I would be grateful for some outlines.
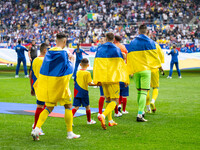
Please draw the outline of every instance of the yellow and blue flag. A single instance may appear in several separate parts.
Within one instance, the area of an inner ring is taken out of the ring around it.
[[[40,69],[42,65],[44,57],[42,56],[38,56],[38,57],[34,59],[32,66],[32,77],[31,84],[32,86],[31,86],[33,89],[33,86],[37,79],[39,77]]]
[[[70,99],[71,95],[71,93],[69,87],[69,81],[72,75],[73,71],[73,66],[71,62],[69,61],[67,52],[58,47],[52,47],[46,54],[44,58],[43,63],[41,67],[39,77],[34,85],[34,88],[36,92],[37,99],[41,101],[44,101],[50,103],[55,103],[59,101]]]
[[[97,48],[97,52],[94,60],[93,73],[93,82],[95,83],[102,82],[107,83],[111,83],[122,82],[129,83],[129,78],[125,62],[124,62],[122,54],[120,49],[110,42],[108,42],[102,45]]]
[[[127,65],[129,74],[134,74],[134,73],[146,70],[150,70],[155,69],[161,67],[161,59],[159,59],[163,56],[161,56],[162,50],[158,44],[148,37],[146,35],[140,34],[131,41],[128,51],[127,58]]]

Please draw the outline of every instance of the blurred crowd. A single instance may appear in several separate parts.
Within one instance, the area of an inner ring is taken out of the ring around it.
[[[174,1],[166,0],[125,0],[120,3],[115,3],[114,1],[106,0],[30,0],[0,0],[0,42],[16,43],[17,39],[21,39],[23,43],[30,43],[32,39],[35,39],[37,43],[41,43],[48,39],[50,43],[54,43],[56,33],[61,32],[65,32],[68,36],[68,42],[78,41],[82,43],[94,43],[98,42],[100,38],[104,36],[106,32],[113,32],[122,36],[123,38],[122,43],[128,43],[137,35],[138,29],[138,24],[146,23],[151,33],[151,37],[156,41],[162,44],[173,42],[173,43],[186,44],[190,42],[194,42],[196,47],[200,43],[198,40],[200,37],[200,26],[198,25],[200,13],[200,4],[198,0],[172,0]],[[195,17],[195,24],[191,26],[187,24]],[[87,18],[89,13],[96,14],[95,18]],[[80,25],[80,21],[84,23],[84,25]]]

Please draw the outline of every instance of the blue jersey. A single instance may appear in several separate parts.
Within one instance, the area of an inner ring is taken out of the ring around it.
[[[175,54],[174,50],[173,48],[170,53],[167,54],[172,56],[172,60],[170,61],[177,62],[178,62],[178,57],[179,53],[178,50],[175,50],[176,52]]]
[[[192,50],[189,48],[188,47],[186,52],[188,53],[192,53]]]
[[[200,52],[200,48],[196,48],[196,52]]]
[[[92,46],[90,49],[91,52],[96,52],[96,47]]]
[[[182,52],[186,52],[187,47],[186,49],[186,47],[183,47],[179,50]]]
[[[85,51],[79,48],[79,52],[77,52],[77,48],[76,50],[75,48],[73,54],[76,53],[76,60],[82,60],[83,58],[82,53],[86,53],[84,54],[88,55]]]
[[[170,47],[168,46],[164,47],[167,49],[170,49]]]
[[[24,50],[25,51],[27,51],[28,53],[28,51],[25,47],[21,45],[17,45],[15,48],[16,54],[17,52],[17,57],[23,59],[21,58],[25,58]]]

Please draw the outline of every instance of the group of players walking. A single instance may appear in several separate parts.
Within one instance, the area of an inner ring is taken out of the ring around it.
[[[35,114],[35,122],[31,134],[34,140],[39,140],[39,135],[43,135],[41,128],[50,113],[51,113],[58,102],[65,107],[65,120],[67,128],[67,139],[79,138],[81,135],[74,134],[72,130],[73,126],[73,117],[81,105],[86,108],[87,124],[94,124],[97,122],[91,119],[91,114],[89,102],[88,86],[100,86],[101,95],[99,101],[99,108],[98,119],[101,123],[102,129],[107,129],[105,118],[108,117],[108,126],[114,126],[118,124],[112,119],[112,111],[115,110],[115,117],[119,117],[123,114],[127,114],[126,108],[127,100],[127,96],[129,96],[129,75],[133,75],[137,90],[138,113],[135,121],[142,122],[146,122],[144,110],[146,104],[146,113],[156,112],[155,102],[158,96],[159,78],[159,70],[163,72],[161,64],[164,63],[164,55],[159,45],[148,37],[146,24],[139,27],[139,35],[134,38],[131,42],[128,51],[126,49],[124,45],[120,44],[121,36],[116,36],[112,33],[107,33],[101,45],[97,49],[96,55],[94,60],[93,73],[93,81],[90,72],[86,70],[89,65],[88,59],[84,58],[79,62],[81,69],[74,73],[74,99],[73,104],[74,108],[72,110],[72,104],[71,93],[69,87],[69,82],[73,72],[73,64],[74,59],[73,55],[64,50],[63,50],[66,44],[66,35],[62,33],[57,33],[56,46],[50,49],[48,44],[44,43],[40,45],[40,56],[34,59],[30,75],[30,79],[32,87],[31,94],[36,95],[37,101],[37,108]],[[150,87],[153,88],[152,99],[150,102],[149,93]],[[74,52],[79,53],[84,52],[78,47]],[[105,99],[106,99],[104,112],[102,111]],[[123,105],[123,109],[121,109],[121,102]]]

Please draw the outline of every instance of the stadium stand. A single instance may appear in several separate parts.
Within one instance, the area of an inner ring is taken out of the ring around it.
[[[68,44],[72,43],[76,40],[82,43],[96,43],[107,32],[113,32],[122,36],[124,45],[125,44],[129,43],[137,33],[137,28],[138,24],[146,23],[151,31],[151,37],[162,46],[166,47],[166,44],[177,43],[179,48],[183,46],[187,47],[190,46],[194,52],[199,47],[200,29],[199,20],[200,8],[200,4],[198,0],[175,0],[177,1],[163,0],[158,1],[150,0],[123,0],[121,4],[114,1],[110,2],[109,0],[78,0],[80,1],[74,0],[57,0],[53,1],[47,0],[0,0],[0,43],[8,43],[8,46],[12,47],[15,42],[20,38],[24,44],[30,43],[32,39],[36,40],[38,44],[43,42],[48,38],[51,44],[53,44],[55,40],[55,34],[62,31],[68,34]],[[193,25],[189,23],[193,21]]]

